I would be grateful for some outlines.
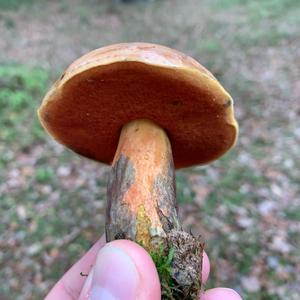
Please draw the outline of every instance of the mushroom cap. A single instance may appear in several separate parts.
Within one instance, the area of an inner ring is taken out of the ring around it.
[[[91,159],[110,164],[113,160],[122,127],[128,122],[138,119],[150,119],[167,131],[172,147],[175,167],[178,168],[207,163],[218,158],[234,145],[237,137],[238,127],[233,114],[233,102],[231,97],[211,73],[196,61],[190,57],[182,53],[164,46],[145,43],[123,43],[97,49],[81,57],[71,64],[60,78],[54,84],[45,97],[38,113],[42,125],[58,142],[68,147],[75,152]]]

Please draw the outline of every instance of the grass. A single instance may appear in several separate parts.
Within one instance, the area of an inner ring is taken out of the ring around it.
[[[253,1],[241,0],[231,0],[219,1],[213,1],[213,4],[216,9],[222,12],[232,10],[237,12],[242,17],[238,22],[236,28],[236,33],[235,38],[240,47],[245,48],[261,46],[277,46],[285,39],[292,39],[297,29],[300,19],[299,15],[294,12],[300,9],[299,1],[295,0],[289,0],[285,1],[277,0]],[[282,26],[279,21],[284,21],[286,26]]]
[[[31,113],[36,110],[37,106],[40,101],[40,96],[45,92],[48,82],[48,73],[41,69],[31,69],[23,66],[13,65],[8,65],[0,67],[0,106],[1,110],[0,117],[0,122],[3,126],[0,137],[0,140],[8,145],[17,146],[23,149],[30,146],[34,143],[41,142],[45,136],[36,116]],[[18,140],[18,145],[14,145],[16,140]]]
[[[36,169],[36,171],[35,175],[37,183],[41,183],[52,182],[55,176],[55,175],[52,169],[44,166]]]
[[[289,207],[284,210],[284,213],[286,217],[287,218],[291,220],[300,221],[300,208],[298,207]]]
[[[26,5],[32,5],[34,1],[34,0],[0,0],[0,9],[5,10],[14,10],[18,9],[23,6]]]

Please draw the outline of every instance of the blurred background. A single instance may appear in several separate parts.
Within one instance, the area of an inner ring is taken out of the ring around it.
[[[212,71],[234,98],[236,114],[240,125],[240,136],[236,147],[228,154],[211,165],[182,170],[177,173],[177,190],[180,213],[185,229],[204,236],[212,267],[207,288],[214,286],[226,286],[236,289],[245,299],[280,300],[300,299],[300,98],[300,0],[165,0],[140,1],[68,0],[53,1],[39,0],[0,0],[0,259],[0,299],[41,299],[54,283],[103,233],[106,186],[108,167],[82,158],[63,148],[46,135],[37,120],[36,111],[44,94],[53,82],[74,59],[91,50],[112,43],[135,41],[161,43],[191,55]]]

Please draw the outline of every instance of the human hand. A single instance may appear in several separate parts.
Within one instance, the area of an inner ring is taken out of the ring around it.
[[[69,300],[127,300],[135,299],[144,300],[161,300],[161,295],[159,278],[154,264],[148,253],[140,246],[133,242],[126,240],[117,240],[106,244],[103,236],[70,270],[65,273],[63,277],[59,280],[44,300],[56,300],[60,299]],[[200,300],[242,300],[240,296],[233,290],[226,288],[216,288],[205,291]],[[210,269],[209,259],[204,252],[203,261],[202,280],[205,284],[208,278]],[[82,274],[90,274],[86,278]]]

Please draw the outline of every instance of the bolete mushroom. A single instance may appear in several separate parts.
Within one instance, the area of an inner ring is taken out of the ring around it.
[[[46,95],[38,112],[43,127],[60,143],[83,156],[108,164],[112,164],[107,193],[106,237],[108,242],[115,239],[129,239],[137,242],[152,254],[168,255],[171,250],[170,277],[172,281],[161,278],[164,290],[163,295],[173,294],[171,299],[195,299],[201,287],[199,282],[202,260],[202,243],[191,235],[183,232],[177,214],[175,190],[175,176],[174,167],[179,168],[208,163],[218,158],[234,145],[237,135],[238,127],[233,115],[233,102],[230,96],[210,72],[193,59],[175,50],[163,46],[144,43],[124,43],[97,49],[83,56],[71,64]]]

